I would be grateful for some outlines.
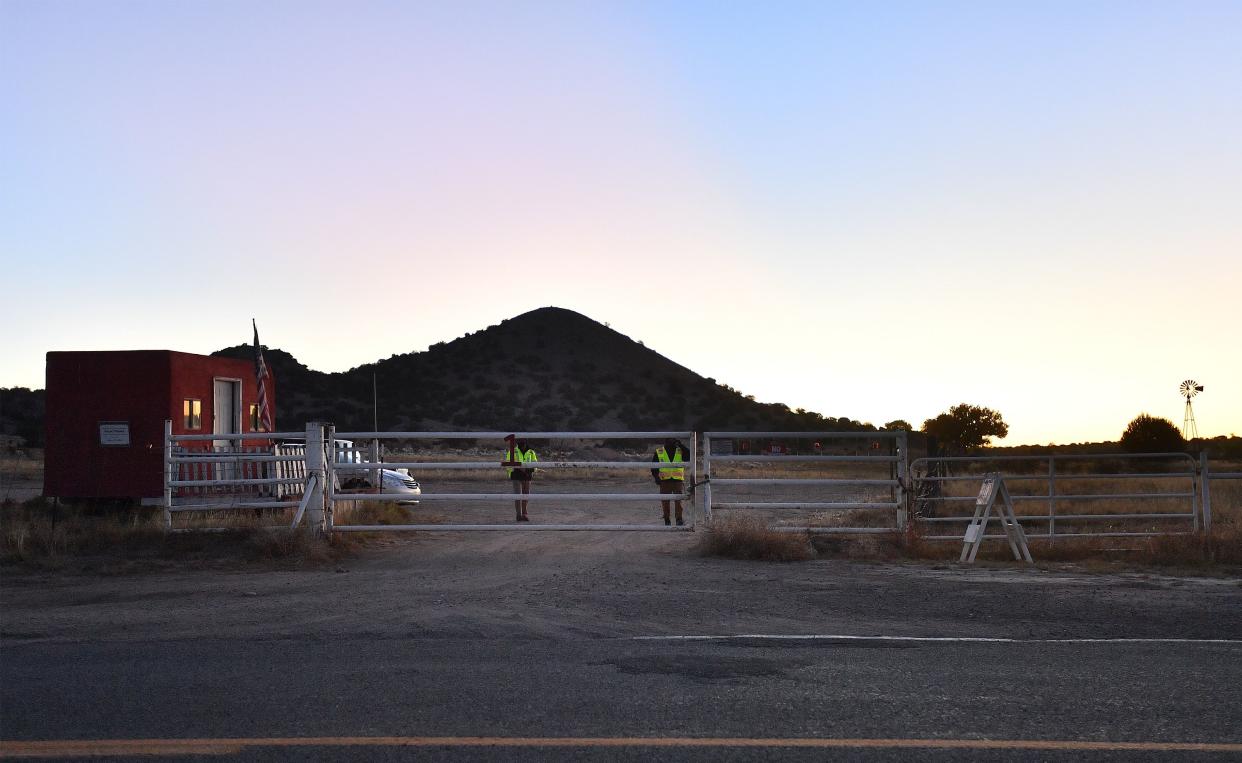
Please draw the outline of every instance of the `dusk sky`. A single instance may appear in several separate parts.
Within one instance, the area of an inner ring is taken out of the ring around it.
[[[961,401],[996,408],[1012,428],[1006,444],[1114,439],[1140,411],[1183,422],[1178,383],[1192,377],[1207,387],[1194,402],[1201,435],[1242,434],[1242,2],[473,3],[0,0],[0,263],[3,280],[0,386],[42,387],[47,350],[170,349],[203,353],[249,341],[252,316],[265,342],[322,371],[338,371],[454,338],[547,304],[584,312],[692,369],[764,400],[877,423],[901,417],[917,424]]]

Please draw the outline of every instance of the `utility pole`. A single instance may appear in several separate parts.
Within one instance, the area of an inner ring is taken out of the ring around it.
[[[372,376],[373,386],[373,432],[378,433],[378,429],[377,378],[376,372],[373,370]],[[373,461],[382,461],[382,455],[380,449],[380,442],[377,436],[372,442],[372,452],[370,458]],[[375,489],[376,493],[383,493],[383,472],[382,468],[376,468],[375,473]]]

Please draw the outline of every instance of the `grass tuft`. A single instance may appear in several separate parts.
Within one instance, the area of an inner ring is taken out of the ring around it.
[[[737,559],[784,562],[803,561],[813,558],[815,554],[807,534],[796,532],[780,532],[769,529],[762,520],[752,517],[734,517],[715,522],[710,528],[704,531],[698,542],[698,550],[702,555]]]
[[[413,511],[409,507],[393,502],[371,502],[357,501],[346,503],[338,508],[334,515],[334,523],[339,524],[378,525],[399,525],[412,523],[414,519]]]

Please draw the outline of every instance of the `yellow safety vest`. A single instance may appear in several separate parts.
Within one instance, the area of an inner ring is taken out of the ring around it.
[[[537,455],[533,449],[527,449],[524,453],[521,448],[515,446],[513,453],[515,462],[527,463],[537,461]],[[507,476],[511,476],[514,468],[506,468]],[[506,451],[504,456],[508,457],[508,452]]]
[[[680,447],[677,448],[671,461],[664,447],[660,446],[656,450],[657,459],[662,463],[684,463],[682,451]],[[660,468],[659,473],[660,479],[684,480],[684,469],[679,468],[673,469]]]

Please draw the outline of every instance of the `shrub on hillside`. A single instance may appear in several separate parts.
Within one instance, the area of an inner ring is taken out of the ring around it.
[[[1184,449],[1185,441],[1177,427],[1167,419],[1142,413],[1128,424],[1120,439],[1121,449],[1131,453],[1145,453],[1178,452]]]

